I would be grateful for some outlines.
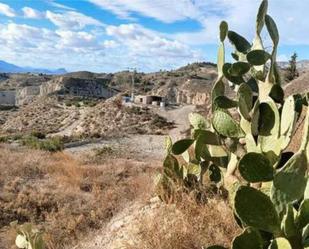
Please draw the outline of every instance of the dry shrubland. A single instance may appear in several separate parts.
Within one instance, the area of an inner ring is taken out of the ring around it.
[[[89,155],[75,157],[65,153],[52,153],[5,145],[0,145],[0,248],[13,248],[15,234],[8,226],[10,222],[17,220],[21,223],[30,222],[36,225],[44,231],[44,237],[48,249],[60,249],[69,247],[85,240],[96,231],[103,228],[114,217],[126,207],[136,202],[145,203],[155,194],[153,179],[161,164],[157,162],[147,163],[123,159],[89,160]],[[188,196],[183,196],[183,201],[177,204],[166,205],[162,203],[160,208],[154,210],[150,216],[141,215],[136,217],[138,233],[134,247],[138,249],[150,249],[154,248],[163,249],[192,249],[216,243],[227,245],[239,230],[234,222],[232,212],[227,203],[219,195],[213,194],[205,205],[198,204]],[[131,248],[132,244],[126,247]]]
[[[154,170],[151,165],[118,159],[112,161],[103,161],[99,164],[83,164],[84,161],[76,160],[69,155],[62,153],[51,154],[46,152],[4,146],[0,144],[0,248],[9,248],[13,243],[14,238],[7,227],[11,221],[17,220],[21,223],[26,222],[32,222],[45,231],[45,239],[49,248],[64,248],[67,244],[72,244],[84,238],[87,233],[99,228],[130,202],[139,198],[148,198],[148,193],[152,193],[152,181],[151,177]]]
[[[219,196],[211,198],[206,204],[200,205],[187,195],[182,201],[182,202],[176,205],[170,205],[157,210],[152,217],[141,217],[139,224],[139,234],[137,243],[130,247],[130,249],[148,249],[152,248],[163,249],[200,249],[211,245],[218,244],[228,246],[232,240],[240,231],[235,222],[233,217],[233,213],[226,202]]]

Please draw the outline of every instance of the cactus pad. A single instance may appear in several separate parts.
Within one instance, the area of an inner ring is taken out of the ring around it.
[[[255,229],[249,227],[240,235],[234,238],[233,242],[232,243],[232,249],[263,249],[263,240],[259,232]]]
[[[272,241],[270,247],[269,245],[269,249],[292,249],[292,248],[288,240],[284,238],[280,237],[282,238],[277,238]]]
[[[226,137],[235,138],[241,138],[245,136],[245,134],[238,123],[233,119],[229,113],[219,110],[218,110],[214,112],[213,119],[212,121],[214,129],[221,135]]]
[[[238,168],[241,175],[245,180],[252,183],[259,182],[265,182],[273,180],[274,170],[270,162],[263,154],[251,152],[242,157],[240,161],[239,160]]]
[[[241,186],[237,191],[235,197],[234,204],[235,210],[237,215],[240,219],[245,225],[250,226],[263,231],[274,233],[276,234],[280,232],[280,223],[278,215],[274,206],[269,197],[258,190],[250,187],[245,186]]]
[[[194,129],[204,129],[209,128],[209,124],[205,117],[204,117],[201,115],[197,113],[190,113],[189,116],[189,121],[191,125],[192,125]]]
[[[176,155],[179,155],[185,152],[194,142],[194,140],[192,139],[182,139],[184,140],[180,140],[174,143],[172,147],[172,153]]]

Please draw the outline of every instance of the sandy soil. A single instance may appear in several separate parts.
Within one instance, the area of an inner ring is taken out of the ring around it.
[[[109,146],[116,150],[125,152],[129,158],[133,158],[138,160],[149,159],[162,160],[164,156],[164,141],[165,135],[131,135],[127,136],[96,141],[85,144],[75,144],[77,145],[66,149],[66,151],[75,154],[101,148],[105,146]],[[191,105],[183,106],[183,107],[167,109],[153,109],[157,114],[167,119],[167,121],[175,123],[175,129],[170,130],[169,134],[174,141],[184,137],[185,132],[190,128],[190,125],[187,118],[189,114],[195,110],[195,106]],[[69,127],[64,131],[62,131],[62,135],[68,132]]]

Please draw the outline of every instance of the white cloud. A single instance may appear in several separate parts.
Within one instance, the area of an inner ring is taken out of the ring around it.
[[[190,32],[180,32],[177,34],[170,37],[177,39],[187,44],[200,45],[207,43],[216,43],[218,34],[218,26],[221,20],[225,20],[229,22],[230,28],[238,31],[249,39],[253,39],[255,18],[261,0],[200,0],[151,0],[87,0],[104,9],[111,11],[119,17],[124,18],[131,18],[137,15],[153,18],[166,23],[172,23],[177,21],[189,19],[194,20],[199,23],[202,27],[200,31]],[[283,0],[273,0],[269,2],[269,13],[273,16],[277,23],[281,36],[281,42],[284,44],[309,44],[309,37],[308,33],[309,19],[308,17],[309,1]]]
[[[72,50],[76,52],[80,52],[89,53],[92,51],[97,50],[103,50],[104,46],[99,44],[97,37],[89,33],[85,32],[75,32],[71,31],[57,30],[56,33],[59,37],[60,38],[57,43],[55,47],[59,50],[65,49],[68,50]]]
[[[103,42],[103,46],[106,48],[110,49],[118,47],[119,45],[116,41],[112,40],[106,40]]]
[[[204,26],[200,31],[194,32],[181,32],[170,37],[177,39],[187,44],[195,45],[212,44],[217,42],[219,24],[222,20],[226,20],[229,24],[229,28],[238,32],[244,36],[250,41],[254,38],[254,28],[255,20],[260,0],[242,0],[240,5],[239,1],[229,0],[212,0],[206,1],[198,0],[194,2],[199,5],[199,9],[205,13],[204,17],[197,20]],[[309,1],[274,0],[269,2],[269,14],[273,17],[277,24],[280,34],[280,44],[292,44],[294,45],[305,44],[309,45],[309,39],[308,32],[309,20],[307,12],[309,8]],[[263,36],[264,40],[268,40],[268,34],[265,32]],[[214,11],[209,11],[211,9]]]
[[[93,32],[79,31],[60,29],[54,30],[13,23],[5,24],[0,25],[0,45],[3,49],[0,50],[0,58],[13,62],[22,66],[43,67],[64,67],[70,70],[75,70],[114,71],[122,70],[129,66],[134,66],[146,71],[153,71],[168,68],[174,68],[190,62],[196,61],[200,58],[198,53],[182,43],[174,40],[168,39],[161,34],[144,28],[136,24],[131,24],[116,26],[107,26],[105,34]]]
[[[35,48],[38,52],[42,53],[45,49],[48,50],[54,46],[54,42],[57,38],[57,36],[54,32],[47,29],[39,28],[34,27],[26,25],[22,25],[13,23],[9,23],[8,25],[0,25],[0,43],[2,48],[9,50],[15,53],[24,53],[30,55],[29,51],[33,51]]]
[[[131,15],[135,13],[154,18],[161,21],[169,23],[197,16],[199,11],[198,10],[191,0],[168,0],[170,1],[162,0],[153,0],[151,1],[145,0],[90,0],[89,1],[103,8],[111,11],[117,15],[121,18],[131,18]]]
[[[114,13],[120,17],[130,19],[135,18],[135,23],[109,26],[94,18],[75,11],[60,9],[53,11],[49,10],[43,13],[28,7],[22,9],[25,18],[45,18],[55,25],[54,30],[35,27],[13,23],[11,19],[7,24],[0,25],[0,57],[15,62],[19,61],[30,66],[37,66],[66,67],[70,70],[86,69],[100,71],[111,71],[124,69],[128,66],[135,66],[147,71],[152,71],[160,69],[174,68],[190,62],[204,60],[198,48],[203,44],[217,44],[218,26],[221,20],[225,20],[229,22],[230,29],[234,30],[251,40],[254,35],[255,18],[260,0],[241,0],[241,4],[235,0],[108,0],[87,0]],[[306,12],[309,8],[309,1],[271,0],[269,6],[269,12],[277,22],[281,37],[281,44],[309,44],[309,36],[307,36],[309,23]],[[192,19],[201,26],[200,30],[188,32],[168,33],[168,28],[171,23]],[[142,26],[141,16],[149,17],[167,23],[162,27],[167,27],[166,33],[160,33]],[[48,1],[55,7],[60,8],[56,1]],[[11,12],[11,17],[16,16],[15,11],[6,5]],[[284,54],[279,56],[279,60],[287,58]],[[0,13],[4,12],[2,7],[0,3]],[[266,32],[262,36],[266,38]]]
[[[104,26],[104,24],[97,20],[91,17],[85,15],[81,13],[73,11],[69,11],[62,13],[55,13],[50,11],[46,11],[46,18],[51,21],[51,22],[57,26],[62,29],[71,30],[79,30],[84,28],[89,25],[98,26]]]
[[[117,51],[121,57],[120,61],[124,62],[128,66],[134,66],[146,71],[155,71],[161,69],[170,69],[178,67],[188,63],[202,60],[202,56],[199,52],[180,42],[179,41],[166,38],[163,34],[147,29],[137,24],[124,24],[117,26],[107,26],[106,33],[114,39],[120,44],[117,48]]]
[[[16,15],[15,11],[10,6],[6,4],[0,3],[0,14],[4,15],[8,17],[15,17]]]
[[[22,10],[25,18],[36,19],[40,19],[44,17],[44,13],[42,13],[39,11],[29,7],[23,7]]]
[[[119,41],[122,45],[127,47],[131,53],[137,56],[147,57],[151,57],[155,56],[160,57],[189,58],[198,57],[195,51],[190,49],[189,47],[179,41],[168,39],[164,37],[160,34],[145,28],[140,25],[136,24],[125,24],[118,26],[107,26],[106,31],[108,35],[113,37]]]
[[[91,68],[95,68],[95,57],[102,58],[104,54],[104,46],[100,43],[100,39],[87,32],[79,32],[59,30],[55,31],[43,28],[39,28],[27,25],[23,25],[12,23],[5,25],[0,25],[0,45],[2,49],[0,51],[0,56],[3,60],[7,60],[23,66],[44,67],[66,67],[70,70],[78,69],[82,64],[84,69],[88,67]]]
[[[46,0],[48,4],[54,7],[56,7],[61,9],[70,10],[76,10],[73,8],[68,6],[55,2],[55,0]]]

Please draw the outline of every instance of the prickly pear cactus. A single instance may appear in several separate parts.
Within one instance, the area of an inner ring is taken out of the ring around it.
[[[12,227],[16,230],[17,234],[15,242],[17,248],[26,249],[43,249],[45,248],[44,243],[41,232],[33,227],[30,223],[26,223],[22,225],[18,225],[17,222],[13,222],[12,221],[11,226]]]
[[[229,28],[228,24],[223,21],[220,25],[220,40],[217,65],[218,77],[212,88],[212,118],[209,122],[198,114],[192,114],[189,118],[192,125],[192,134],[190,138],[178,141],[171,145],[166,160],[173,157],[172,175],[182,182],[192,175],[201,186],[206,175],[222,175],[222,178],[212,177],[214,184],[221,184],[228,190],[231,202],[238,220],[245,231],[233,240],[232,248],[259,248],[298,249],[309,248],[309,182],[308,178],[309,134],[309,108],[307,107],[307,115],[303,133],[302,144],[297,152],[289,154],[289,159],[285,160],[287,154],[286,149],[289,145],[295,132],[296,124],[305,105],[308,106],[308,94],[303,95],[297,94],[285,98],[276,58],[279,41],[279,33],[273,18],[267,14],[268,6],[268,0],[262,0],[256,19],[256,33],[253,43]],[[232,63],[225,62],[225,43],[227,39],[236,50],[231,55],[236,60]],[[271,51],[265,49],[260,35],[265,27],[272,41],[272,47]],[[230,86],[236,91],[235,96],[227,95],[225,89]],[[210,248],[223,248],[218,245]]]

